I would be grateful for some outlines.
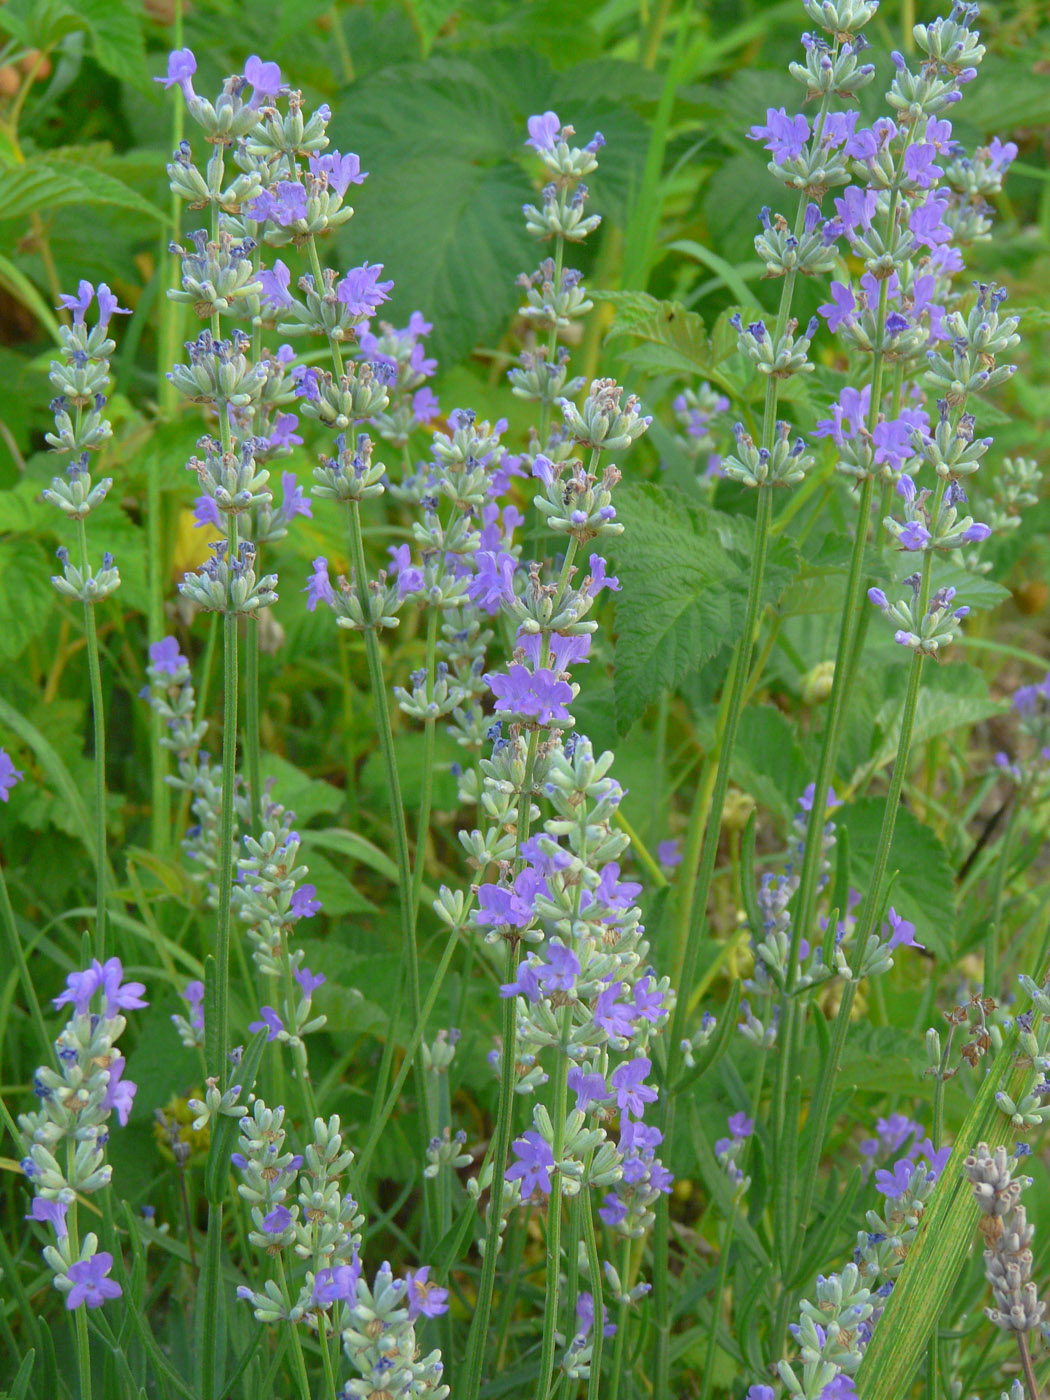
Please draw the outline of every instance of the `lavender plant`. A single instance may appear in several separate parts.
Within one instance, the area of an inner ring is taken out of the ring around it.
[[[195,436],[190,558],[164,631],[153,608],[147,652],[99,632],[94,610],[120,583],[111,555],[93,572],[86,521],[114,484],[88,474],[89,453],[117,453],[107,409],[117,297],[104,282],[64,298],[49,446],[74,462],[42,495],[78,525],[79,564],[60,547],[59,594],[81,600],[92,714],[94,907],[17,915],[0,863],[0,918],[34,1055],[36,1108],[4,1117],[47,1274],[4,1242],[0,1265],[15,1289],[0,1318],[19,1366],[11,1394],[354,1397],[723,1397],[897,1400],[922,1368],[928,1397],[990,1385],[1006,1351],[969,1322],[983,1284],[962,1273],[977,1197],[997,1329],[1014,1335],[1029,1400],[1048,1344],[1029,1226],[1010,1170],[1046,1119],[1049,929],[1029,870],[1045,797],[1046,683],[1016,690],[1022,737],[974,773],[960,760],[937,785],[939,673],[992,587],[985,540],[1014,534],[1039,502],[1040,467],[1019,453],[999,466],[979,418],[1013,374],[1020,323],[978,261],[1016,145],[996,138],[967,155],[952,123],[986,53],[973,4],[911,27],[876,116],[876,0],[802,0],[812,31],[788,69],[810,114],[772,107],[749,129],[789,207],[761,209],[754,251],[777,305],[728,307],[709,338],[665,303],[645,334],[706,372],[692,384],[609,375],[595,335],[597,282],[608,270],[588,187],[605,176],[605,149],[548,109],[527,119],[525,229],[540,255],[517,279],[519,315],[496,353],[491,405],[436,396],[435,307],[384,320],[397,290],[348,203],[372,157],[333,149],[334,115],[257,55],[207,96],[194,52],[178,41],[159,80],[179,105],[168,177],[178,212],[167,326],[196,317],[164,389]],[[157,851],[109,858],[105,683],[145,677],[154,771],[176,795],[174,859],[165,807]],[[684,587],[660,606],[688,619],[674,636],[677,695],[659,695],[656,758],[607,748],[609,691],[631,663],[631,608],[657,593],[662,568]],[[948,855],[914,813],[966,832],[999,789],[1009,792],[1008,828],[958,873],[982,914],[945,992],[946,911],[917,900],[900,832],[932,867]],[[340,754],[342,788],[269,761],[286,704],[278,682],[307,638],[317,640],[321,683],[341,682],[345,704],[314,709],[322,751]],[[109,1131],[141,1132],[131,1065],[172,1166],[176,1211]],[[59,760],[23,724],[0,764],[3,803],[53,780]],[[793,603],[832,558],[842,584],[819,655]],[[50,1287],[71,1316],[77,1387],[33,1306]],[[767,699],[781,651],[797,672],[798,734]],[[686,496],[647,483],[655,451],[685,462]],[[40,1006],[54,962],[70,1022],[54,1040]],[[695,796],[678,845],[675,794],[696,762]],[[855,1082],[877,1103],[871,1131],[850,1106]],[[1002,987],[1016,967],[1033,1009],[1019,1013]],[[222,668],[221,729],[207,706],[213,660]],[[872,667],[893,673],[878,709],[866,702]],[[126,1049],[148,988],[158,1015]]]

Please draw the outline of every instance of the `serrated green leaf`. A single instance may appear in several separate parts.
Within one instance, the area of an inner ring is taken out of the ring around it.
[[[70,0],[71,5],[84,20],[92,41],[93,55],[104,70],[121,80],[142,87],[149,83],[140,7],[125,0]]]
[[[623,488],[618,498],[618,514],[626,530],[611,549],[622,586],[616,602],[617,634],[614,684],[618,730],[625,733],[655,697],[678,684],[725,645],[735,643],[743,623],[750,572],[752,526],[748,520],[688,504],[684,498],[651,483]],[[763,598],[773,599],[793,573],[793,547],[779,539],[770,551]]]
[[[889,873],[899,872],[892,890],[892,903],[897,912],[915,925],[918,940],[942,956],[947,956],[951,947],[955,900],[954,876],[945,848],[935,833],[906,808],[902,806],[897,812],[893,839],[887,866]],[[851,884],[855,888],[866,891],[871,881],[873,855],[877,846],[885,808],[885,798],[863,798],[837,810],[833,819],[848,832],[851,868]]]
[[[789,819],[793,815],[797,800],[807,783],[807,763],[791,723],[781,711],[769,704],[746,708],[740,716],[737,738],[730,771],[732,780],[749,793],[766,809]]]
[[[86,28],[86,22],[66,0],[10,0],[0,8],[0,32],[5,33],[31,47],[46,50],[52,48],[67,35]]]
[[[85,165],[75,166],[63,159],[33,159],[22,166],[8,168],[0,173],[0,220],[20,219],[36,210],[72,205],[111,205],[124,208],[161,223],[167,222],[167,215],[122,181],[104,171]]]
[[[704,321],[696,312],[688,311],[677,302],[660,300],[642,291],[593,291],[593,299],[613,305],[614,318],[605,338],[606,344],[624,337],[639,343],[632,347],[619,349],[620,358],[638,367],[655,372],[668,372],[692,376],[701,374],[733,396],[738,396],[738,389],[717,366],[715,353],[707,336]]]
[[[39,633],[56,602],[49,580],[51,570],[44,552],[33,540],[23,539],[0,540],[0,619],[0,657],[13,661]]]

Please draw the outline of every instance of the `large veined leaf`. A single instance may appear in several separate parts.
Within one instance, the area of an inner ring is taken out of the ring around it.
[[[626,529],[611,551],[622,587],[616,606],[615,698],[618,730],[624,734],[661,691],[674,687],[722,648],[737,641],[743,623],[750,572],[750,522],[688,504],[683,497],[651,484],[623,488],[617,498],[618,514]],[[768,601],[782,590],[793,573],[790,545],[773,551],[766,572],[764,599]]]
[[[46,50],[51,49],[70,33],[85,32],[90,40],[92,55],[103,69],[120,79],[141,86],[147,83],[145,47],[140,18],[142,7],[125,0],[8,0],[0,12],[0,30],[30,47]]]
[[[620,358],[644,370],[692,376],[701,374],[730,394],[736,395],[740,390],[718,366],[719,357],[708,338],[704,321],[697,313],[685,310],[678,302],[660,300],[647,293],[638,291],[592,292],[595,299],[611,304],[614,310],[613,320],[605,339],[619,343],[625,338],[636,343],[628,348],[620,347]]]
[[[0,171],[0,219],[19,219],[35,211],[69,205],[115,205],[162,223],[167,221],[166,214],[116,177],[93,167],[60,159],[33,159],[23,165]]]

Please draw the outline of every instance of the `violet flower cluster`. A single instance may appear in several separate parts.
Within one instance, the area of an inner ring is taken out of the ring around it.
[[[125,980],[121,960],[115,957],[68,975],[66,990],[53,1000],[56,1007],[69,1006],[73,1013],[55,1043],[55,1066],[40,1066],[33,1078],[39,1108],[18,1118],[25,1154],[20,1165],[35,1194],[29,1218],[51,1226],[55,1238],[43,1251],[56,1288],[65,1295],[67,1309],[101,1306],[106,1300],[120,1295],[120,1286],[107,1277],[113,1263],[112,1255],[98,1250],[98,1239],[92,1232],[79,1241],[76,1229],[76,1197],[100,1191],[109,1184],[113,1169],[104,1161],[113,1113],[122,1127],[128,1123],[137,1086],[124,1077],[125,1059],[116,1045],[128,1023],[122,1012],[146,1008],[143,983]]]
[[[112,556],[107,552],[97,573],[89,563],[85,523],[90,513],[102,503],[114,483],[107,477],[93,483],[90,468],[90,452],[99,450],[113,433],[105,412],[109,382],[109,360],[116,347],[108,332],[114,314],[129,314],[104,282],[97,289],[82,279],[76,295],[61,296],[61,304],[73,314],[72,326],[61,326],[62,358],[51,362],[49,380],[58,393],[50,405],[55,418],[55,430],[44,435],[52,451],[71,456],[65,477],[56,477],[41,495],[78,526],[79,564],[71,562],[69,551],[63,544],[56,552],[63,572],[51,579],[57,591],[89,606],[108,597],[120,586],[120,576]],[[97,308],[95,324],[89,329],[86,318],[93,301]]]

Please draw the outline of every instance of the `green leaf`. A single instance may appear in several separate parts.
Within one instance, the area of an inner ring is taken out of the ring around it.
[[[595,291],[590,294],[595,300],[610,303],[614,309],[614,318],[605,338],[606,343],[626,335],[640,344],[619,352],[620,358],[633,365],[652,372],[669,372],[691,376],[701,374],[733,396],[738,396],[739,390],[716,365],[716,357],[706,333],[704,321],[697,313],[685,310],[678,302],[661,301],[647,293],[636,291]]]
[[[807,780],[807,762],[795,735],[795,728],[781,711],[769,704],[746,708],[740,716],[737,739],[730,772],[733,781],[753,796],[763,807],[790,820]]]
[[[947,956],[951,948],[955,908],[955,888],[953,872],[945,848],[935,833],[906,808],[902,806],[897,812],[894,833],[887,866],[888,873],[899,872],[892,891],[892,903],[897,912],[916,926],[917,940],[942,956]],[[873,861],[885,810],[885,798],[864,798],[836,811],[834,820],[848,832],[851,866],[851,882],[854,887],[865,891],[871,883]]]
[[[28,47],[46,50],[52,48],[66,35],[86,29],[85,21],[66,0],[10,0],[0,8],[0,31],[22,42]]]
[[[4,619],[0,631],[0,657],[10,660],[17,658],[34,638],[39,638],[44,624],[55,604],[55,596],[48,580],[50,573],[49,562],[40,547],[33,541],[26,539],[9,539],[0,542],[0,618]]]
[[[104,70],[121,80],[143,88],[149,83],[145,45],[140,16],[141,6],[125,0],[70,0],[74,9],[84,20],[92,41],[93,55]]]
[[[118,178],[88,165],[74,166],[69,160],[49,158],[34,159],[21,166],[9,168],[0,173],[0,219],[21,219],[35,210],[72,205],[98,206],[103,205],[118,206],[161,223],[167,223],[167,215]]]
[[[622,587],[616,601],[617,636],[614,685],[618,731],[625,734],[651,701],[668,688],[674,688],[723,647],[736,641],[743,623],[750,576],[750,554],[753,528],[748,520],[688,504],[684,497],[651,484],[621,488],[617,511],[626,528],[611,550]],[[774,599],[793,574],[794,549],[781,539],[770,552],[764,588],[764,599]]]
[[[521,204],[536,197],[532,185],[510,155],[521,150],[522,137],[504,91],[498,91],[482,69],[463,59],[433,58],[426,64],[396,64],[354,86],[351,100],[340,103],[328,132],[334,145],[363,152],[371,177],[354,195],[356,217],[339,232],[340,252],[346,262],[381,261],[396,286],[383,318],[401,325],[417,307],[435,324],[427,347],[443,367],[466,357],[477,345],[495,345],[519,303],[514,275],[535,265],[536,249],[524,226]]]
[[[919,694],[911,742],[913,752],[932,738],[960,727],[980,723],[1009,709],[1009,704],[989,698],[983,674],[974,667],[960,663],[947,666],[931,674]],[[883,741],[863,771],[865,775],[892,761],[897,751],[904,696],[894,696],[877,714],[876,721],[884,733]]]
[[[322,813],[333,814],[342,810],[345,800],[343,793],[337,788],[323,780],[311,778],[281,756],[271,753],[263,753],[261,760],[263,780],[274,779],[275,797],[285,808],[293,810],[299,823],[304,823]]]

